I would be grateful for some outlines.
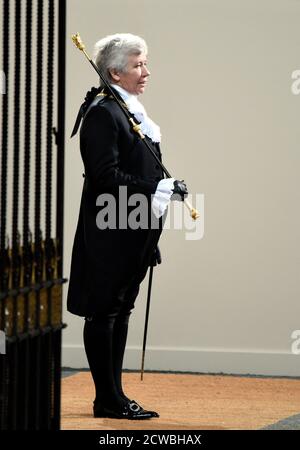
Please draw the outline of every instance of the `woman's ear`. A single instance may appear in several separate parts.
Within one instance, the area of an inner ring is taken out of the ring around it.
[[[121,80],[120,79],[119,72],[115,69],[110,69],[109,72],[112,79],[117,82]]]

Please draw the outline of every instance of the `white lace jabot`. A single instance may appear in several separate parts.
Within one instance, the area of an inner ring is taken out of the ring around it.
[[[115,84],[111,84],[112,87],[117,90],[127,105],[129,110],[136,118],[140,122],[141,126],[141,130],[145,136],[146,135],[154,142],[161,143],[161,136],[160,127],[150,119],[143,105],[141,104],[136,95],[131,94],[121,87]]]

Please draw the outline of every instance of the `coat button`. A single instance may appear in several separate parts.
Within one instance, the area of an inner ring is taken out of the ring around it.
[[[155,167],[157,170],[160,169],[160,167],[157,163]]]

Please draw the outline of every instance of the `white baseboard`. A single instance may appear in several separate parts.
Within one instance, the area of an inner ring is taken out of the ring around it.
[[[219,349],[175,348],[160,348],[148,347],[146,351],[145,360],[145,370],[170,371],[212,373],[237,374],[246,375],[246,374],[272,376],[281,376],[300,377],[300,355],[296,355],[288,352],[246,351]],[[88,368],[88,365],[83,346],[75,345],[66,345],[63,347],[62,360],[62,366],[79,369],[84,368]],[[124,361],[124,369],[136,370],[140,370],[142,353],[141,348],[127,347]]]

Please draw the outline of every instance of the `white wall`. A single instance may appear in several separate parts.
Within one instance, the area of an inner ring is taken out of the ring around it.
[[[162,127],[164,163],[176,177],[185,179],[192,194],[203,193],[205,197],[205,230],[203,240],[186,241],[184,231],[166,230],[160,244],[164,264],[155,270],[145,369],[281,375],[300,375],[300,356],[291,353],[292,331],[300,328],[300,256],[299,170],[300,166],[299,127],[300,96],[291,94],[291,73],[300,67],[299,42],[300,2],[293,0],[225,0],[85,0],[68,0],[66,147],[65,248],[65,276],[69,275],[70,258],[82,186],[82,168],[77,137],[70,140],[69,136],[80,104],[90,86],[97,84],[97,74],[71,42],[70,35],[79,30],[90,54],[94,44],[100,37],[118,32],[130,32],[143,36],[148,43],[151,82],[142,100],[149,114]],[[147,280],[143,286],[131,319],[125,364],[125,368],[138,369],[140,365],[146,297]],[[64,333],[63,366],[87,367],[82,344],[82,319],[65,312],[64,319],[68,326]]]

